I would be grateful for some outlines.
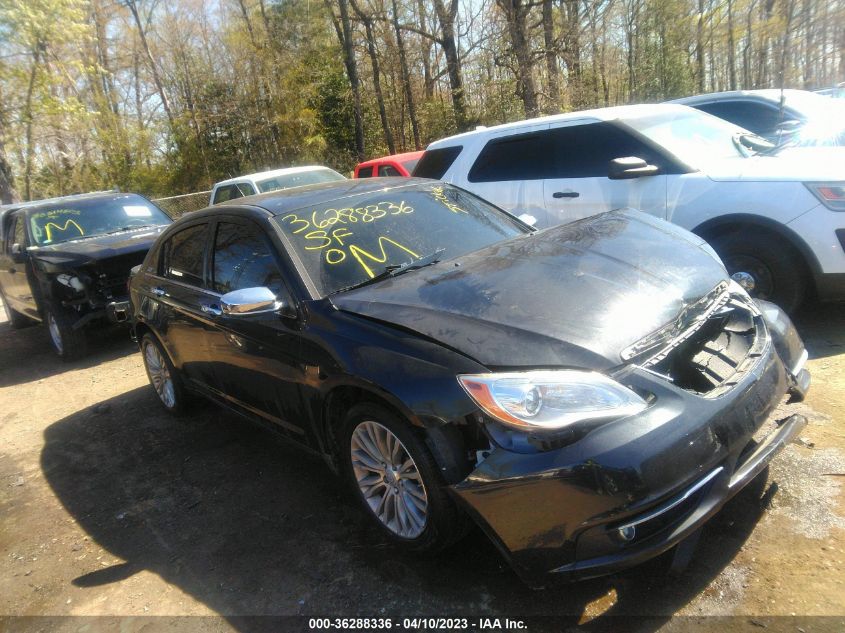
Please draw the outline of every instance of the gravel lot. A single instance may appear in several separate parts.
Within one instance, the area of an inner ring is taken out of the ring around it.
[[[663,559],[618,576],[535,592],[524,587],[479,533],[434,560],[400,554],[380,540],[322,463],[286,446],[271,433],[206,404],[185,420],[173,420],[161,411],[145,377],[140,356],[121,328],[99,335],[90,358],[67,365],[52,356],[43,327],[14,331],[0,321],[0,631],[39,630],[173,630],[251,630],[262,623],[239,616],[280,615],[373,616],[465,615],[497,617],[556,616],[557,631],[580,624],[601,629],[684,630],[693,625],[711,630],[845,631],[845,408],[845,306],[811,306],[797,321],[810,349],[814,383],[806,403],[784,407],[806,414],[811,422],[798,444],[790,445],[764,474],[738,496],[705,529],[691,564],[679,577],[667,576]],[[205,619],[24,618],[8,616],[219,616]]]

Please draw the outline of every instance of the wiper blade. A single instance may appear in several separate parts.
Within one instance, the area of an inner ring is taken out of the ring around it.
[[[770,152],[777,149],[778,146],[772,143],[764,138],[749,132],[739,133],[734,135],[734,142],[743,148],[751,150],[758,154]]]
[[[107,235],[138,229],[149,228],[157,225],[151,224],[144,224],[142,225],[129,225],[125,226],[103,233]]]
[[[389,265],[381,272],[373,277],[358,283],[337,290],[330,294],[335,294],[359,288],[389,278],[395,277],[407,272],[438,263],[441,255],[445,252],[445,248],[441,248],[427,255],[425,255],[414,260],[397,265]]]

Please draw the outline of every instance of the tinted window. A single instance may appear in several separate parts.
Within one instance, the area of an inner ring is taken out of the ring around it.
[[[469,182],[490,182],[543,179],[552,177],[549,137],[546,132],[533,132],[494,139],[488,142],[477,158],[468,175]]]
[[[256,226],[223,222],[218,225],[213,254],[213,291],[223,294],[239,289],[257,287],[267,287],[274,291],[278,297],[284,288],[280,271],[277,266],[270,246],[265,237]]]
[[[462,151],[463,146],[453,146],[437,149],[427,150],[423,155],[413,172],[413,176],[436,179],[441,179]]]
[[[524,233],[530,230],[510,216],[469,193],[441,183],[399,186],[305,207],[273,218],[284,233],[318,291],[325,295],[368,280],[385,271],[389,267],[412,261],[444,249],[439,258],[446,260]]]
[[[765,104],[745,101],[726,101],[714,103],[697,105],[695,107],[703,111],[731,122],[743,128],[759,134],[771,134],[776,128],[780,120],[780,114],[778,110]],[[785,114],[786,119],[791,118]]]
[[[661,168],[666,167],[663,157],[631,134],[608,123],[592,123],[556,128],[549,131],[552,152],[539,156],[540,160],[552,164],[552,178],[608,177],[609,161],[618,158],[635,156]],[[549,160],[546,156],[554,156],[554,161]]]
[[[396,168],[391,165],[383,165],[379,167],[379,177],[392,177],[403,176]]]
[[[361,167],[358,172],[358,178],[368,178],[373,176],[373,166],[368,166],[366,167]]]
[[[242,197],[243,195],[236,185],[226,185],[218,188],[215,194],[214,200],[214,204],[224,202]]]
[[[173,235],[162,247],[162,274],[166,277],[192,285],[197,286],[203,286],[203,266],[207,232],[207,224],[202,224],[182,230]]]
[[[242,183],[237,183],[236,187],[237,186],[243,196],[255,195],[256,191],[252,184],[248,182]]]

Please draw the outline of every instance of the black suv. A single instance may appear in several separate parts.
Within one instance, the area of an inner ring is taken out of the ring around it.
[[[41,320],[47,324],[52,344],[61,358],[67,360],[83,355],[86,349],[85,329],[98,322],[126,320],[128,304],[126,294],[130,269],[141,262],[164,226],[171,224],[171,218],[145,198],[136,194],[109,192],[70,196],[6,206],[0,210],[0,294],[10,325],[15,329]]]

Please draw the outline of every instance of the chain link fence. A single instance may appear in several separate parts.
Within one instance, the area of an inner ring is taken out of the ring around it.
[[[174,219],[177,219],[186,213],[198,210],[209,206],[210,191],[204,191],[195,193],[173,196],[151,200]]]

